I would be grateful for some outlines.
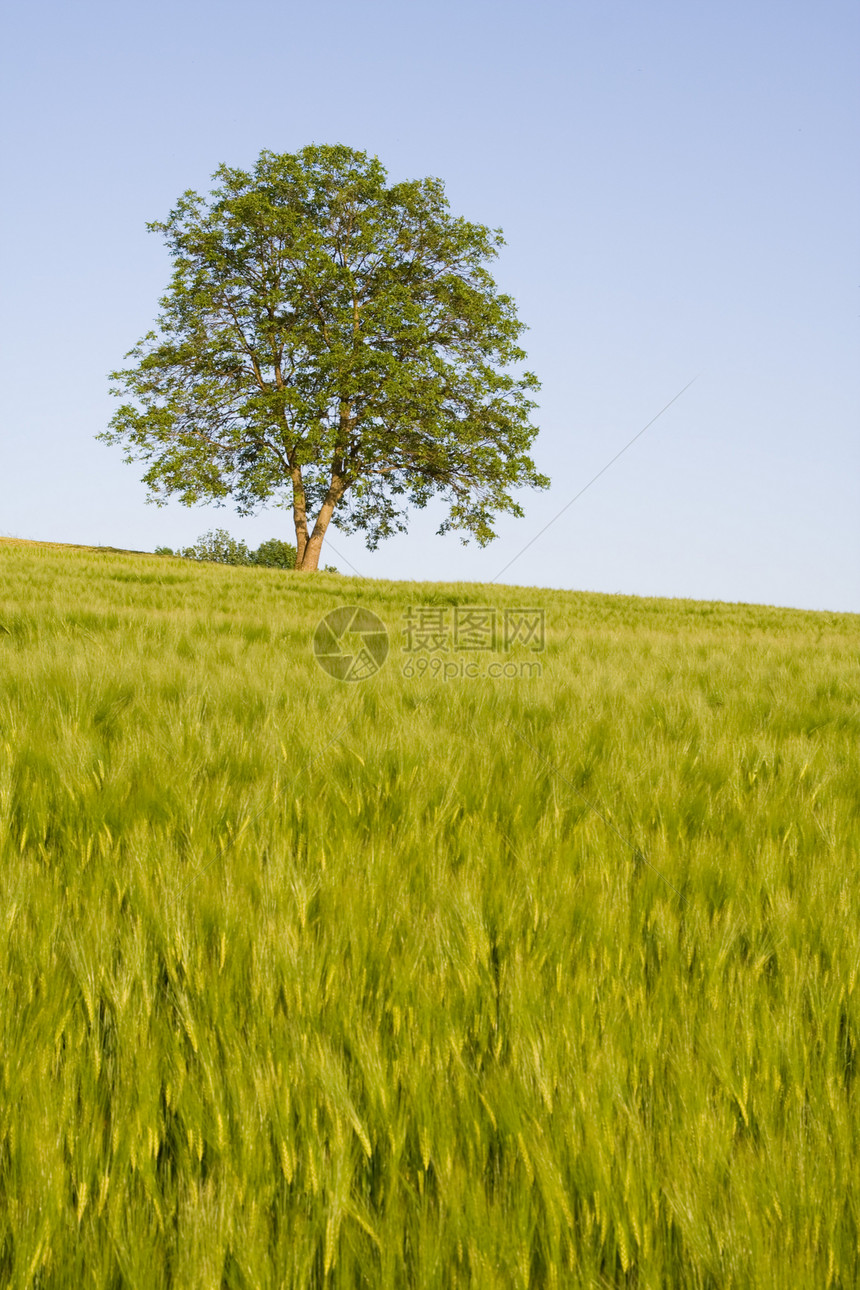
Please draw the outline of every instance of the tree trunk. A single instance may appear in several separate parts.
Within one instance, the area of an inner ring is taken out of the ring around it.
[[[335,476],[332,481],[323,504],[318,515],[312,532],[304,547],[301,563],[297,557],[296,569],[302,571],[318,571],[321,550],[327,529],[335,508],[345,492],[345,488],[341,480]]]
[[[293,509],[296,538],[296,569],[302,568],[308,542],[308,529],[306,507],[306,500],[300,467],[294,467],[292,471],[293,495]]]
[[[320,555],[322,546],[322,537],[317,538],[314,534],[309,540],[304,551],[302,563],[296,565],[296,570],[304,572],[318,571]]]

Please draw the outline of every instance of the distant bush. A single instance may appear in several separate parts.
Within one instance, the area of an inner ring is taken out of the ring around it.
[[[256,551],[250,551],[245,542],[234,538],[224,529],[215,529],[201,536],[193,545],[176,551],[166,545],[155,548],[156,555],[174,556],[205,562],[219,563],[234,566],[254,566],[294,570],[296,562],[296,548],[291,544],[274,538],[262,543]],[[330,566],[326,571],[335,572]]]
[[[251,554],[245,542],[233,538],[225,529],[215,529],[199,537],[194,545],[183,549],[177,553],[184,558],[206,562],[212,562],[235,566],[246,566],[252,563]]]
[[[296,548],[292,544],[273,538],[261,544],[257,550],[251,554],[251,563],[264,567],[286,569],[294,569],[296,564]]]

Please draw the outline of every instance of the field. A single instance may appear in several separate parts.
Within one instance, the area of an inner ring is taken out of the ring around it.
[[[698,1287],[853,1287],[860,1278],[860,617],[848,615],[456,584],[402,584],[195,564],[180,559],[2,542],[0,559],[0,1285],[14,1287]],[[402,635],[408,606],[432,606],[444,616],[470,605],[545,611],[545,646],[479,656],[541,663],[517,676],[420,676]],[[371,608],[389,628],[392,652],[378,673],[353,684],[326,675],[310,647],[317,621],[343,603]]]

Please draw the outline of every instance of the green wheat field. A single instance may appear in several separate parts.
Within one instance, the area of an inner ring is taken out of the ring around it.
[[[860,616],[462,584],[409,584],[199,564],[170,557],[0,541],[0,1284],[5,1287],[613,1287],[850,1287],[860,1279]],[[546,613],[540,676],[443,680],[404,669],[403,615],[412,606],[538,607]],[[325,675],[311,649],[318,620],[343,603],[371,608],[388,626],[392,649],[382,670],[354,685]]]

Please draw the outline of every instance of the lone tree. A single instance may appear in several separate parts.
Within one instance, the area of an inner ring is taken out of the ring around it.
[[[512,372],[526,357],[517,342],[522,329],[511,297],[499,293],[485,266],[503,243],[501,232],[451,215],[441,180],[430,178],[390,185],[379,159],[341,146],[308,146],[296,154],[261,153],[252,173],[222,165],[212,177],[221,183],[207,197],[186,191],[166,221],[147,225],[164,236],[174,268],[157,326],[128,355],[137,365],[111,374],[114,394],[126,398],[99,439],[126,446],[126,461],[143,460],[151,499],[162,505],[174,494],[186,505],[229,498],[244,515],[270,500],[293,507],[298,569],[315,570],[330,520],[344,532],[364,531],[368,547],[406,527],[405,509],[439,495],[450,505],[439,531],[458,530],[483,545],[492,540],[494,512],[524,513],[509,490],[520,485],[549,486],[527,453],[538,430],[529,421],[538,382],[533,373]]]

